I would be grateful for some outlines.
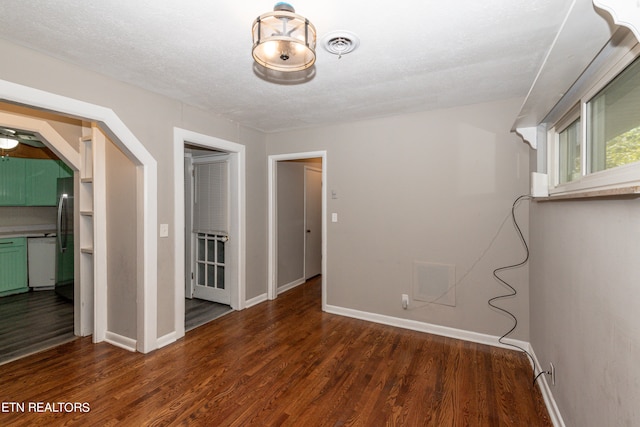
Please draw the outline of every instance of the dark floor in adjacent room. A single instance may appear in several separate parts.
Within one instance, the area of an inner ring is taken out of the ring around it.
[[[73,302],[52,290],[32,291],[0,298],[0,364],[40,351],[44,350],[77,338],[74,334],[74,309]],[[185,330],[188,331],[218,318],[232,311],[231,306],[198,299],[185,299]]]
[[[234,310],[228,305],[218,303],[195,298],[191,299],[185,298],[185,331],[189,331],[195,328],[218,318]]]
[[[56,294],[54,290],[44,290],[40,291],[32,291],[0,298],[0,363],[5,363],[20,357],[46,349],[74,339],[74,309],[73,302]]]

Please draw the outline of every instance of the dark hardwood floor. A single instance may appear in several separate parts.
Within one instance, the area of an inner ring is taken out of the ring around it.
[[[83,338],[2,366],[0,382],[0,402],[23,402],[24,412],[19,406],[0,414],[0,425],[124,425],[281,426],[551,426],[539,389],[532,385],[532,372],[526,357],[522,353],[367,322],[324,313],[320,309],[320,286],[317,278],[270,301],[239,312],[235,311],[186,334],[184,339],[147,355],[132,353],[104,343],[93,345],[90,338]]]
[[[52,289],[42,291],[32,291],[0,298],[0,364],[74,339],[74,308],[72,302],[59,296]]]

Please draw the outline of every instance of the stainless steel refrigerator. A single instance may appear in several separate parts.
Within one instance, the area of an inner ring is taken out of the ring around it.
[[[57,227],[56,234],[57,238],[56,251],[56,278],[55,289],[58,294],[73,301],[74,287],[74,205],[73,178],[58,178],[57,183],[57,193],[58,197],[57,214]]]

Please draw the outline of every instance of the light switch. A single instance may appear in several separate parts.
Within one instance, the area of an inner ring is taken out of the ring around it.
[[[160,224],[160,237],[168,237],[169,235],[169,228],[168,224]]]
[[[331,218],[332,222],[334,222],[334,223],[338,222],[338,214],[336,213],[332,213],[332,217]]]

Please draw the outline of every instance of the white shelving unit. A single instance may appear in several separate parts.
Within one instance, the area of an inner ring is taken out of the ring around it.
[[[82,303],[92,305],[94,314],[93,342],[104,341],[106,329],[106,267],[105,263],[106,257],[106,225],[100,215],[106,211],[105,200],[105,169],[104,165],[106,137],[94,123],[89,134],[82,137],[80,141],[80,155],[81,161],[79,195],[80,204],[79,209],[80,255],[80,279],[84,289],[91,290],[91,294],[86,293]]]

